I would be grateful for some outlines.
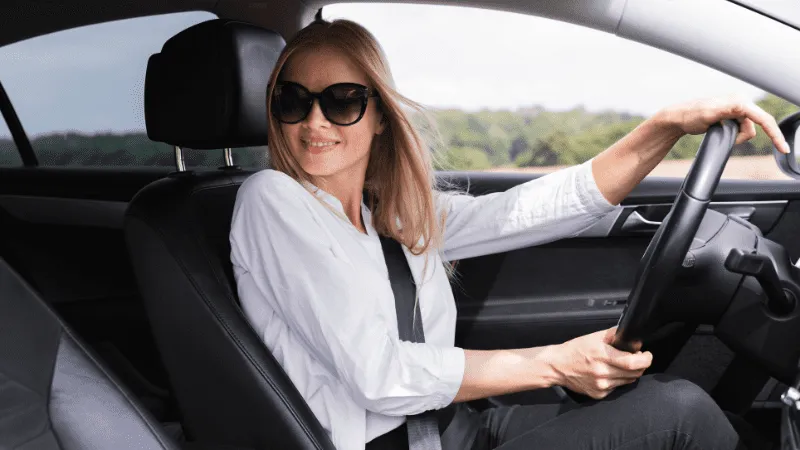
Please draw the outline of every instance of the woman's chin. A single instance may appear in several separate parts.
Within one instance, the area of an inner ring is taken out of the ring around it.
[[[304,171],[314,177],[321,177],[323,178],[335,176],[338,174],[348,173],[363,166],[364,171],[368,162],[368,155],[361,158],[352,158],[352,155],[346,155],[341,151],[327,151],[316,154],[304,150],[297,159]],[[345,156],[351,156],[349,159]],[[334,148],[340,145],[335,145]]]
[[[342,164],[338,159],[330,158],[320,158],[321,155],[308,155],[309,157],[304,158],[301,164],[304,171],[310,175],[316,177],[327,177],[333,175],[342,170]]]
[[[313,156],[322,155],[328,154],[336,150],[338,150],[342,143],[336,143],[338,144],[319,146],[311,146],[309,145],[304,147],[303,151]]]

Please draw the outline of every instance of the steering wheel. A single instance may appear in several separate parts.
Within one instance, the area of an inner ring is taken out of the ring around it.
[[[620,317],[612,345],[618,349],[634,353],[636,349],[636,343],[645,337],[661,297],[674,281],[707,210],[712,196],[715,191],[740,129],[737,121],[725,120],[711,126],[707,131],[696,156],[669,213],[660,225],[642,257],[636,276],[634,286],[629,295],[626,306]]]

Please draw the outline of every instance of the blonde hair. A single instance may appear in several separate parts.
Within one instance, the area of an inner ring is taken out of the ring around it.
[[[364,187],[370,198],[368,206],[372,212],[373,226],[380,235],[391,237],[404,245],[415,255],[426,253],[432,247],[439,250],[443,241],[446,212],[437,213],[434,197],[438,192],[433,162],[436,156],[430,144],[442,142],[435,122],[421,105],[405,97],[397,91],[385,54],[374,36],[362,26],[350,20],[340,19],[329,21],[317,19],[294,36],[281,52],[270,77],[267,98],[272,99],[273,89],[287,61],[297,51],[326,47],[335,48],[347,55],[366,75],[372,86],[380,95],[380,108],[387,122],[384,131],[373,138]],[[272,116],[271,105],[268,99],[268,127],[269,145],[272,167],[301,182],[311,182],[310,177],[294,158],[281,131],[280,123]],[[422,123],[414,125],[404,106],[416,112]],[[454,277],[454,268],[449,264],[444,264],[448,279]],[[429,143],[423,136],[423,132],[429,132]],[[427,273],[427,254],[423,274]],[[438,187],[446,186],[442,181]]]

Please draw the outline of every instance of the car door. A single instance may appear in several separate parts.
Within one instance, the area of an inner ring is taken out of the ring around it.
[[[588,159],[605,150],[662,108],[689,99],[739,92],[750,98],[778,120],[799,109],[788,101],[701,64],[603,32],[543,18],[454,6],[385,5],[333,5],[323,8],[323,16],[351,18],[379,32],[396,72],[405,75],[401,84],[417,100],[430,106],[441,136],[436,163],[442,177],[476,195],[502,191]],[[662,163],[621,203],[625,206],[579,236],[529,248],[458,261],[454,291],[458,307],[456,344],[467,348],[492,349],[550,345],[615,325],[623,309],[642,255],[677,194],[703,136],[684,136],[671,150]],[[740,359],[713,335],[713,326],[688,322],[671,324],[658,331],[646,345],[655,355],[652,372],[666,371],[690,379],[714,394],[718,402],[731,411],[744,412],[752,405],[774,407],[781,387],[757,368]],[[793,235],[800,222],[799,184],[782,173],[773,160],[770,142],[760,130],[755,139],[735,147],[710,208],[743,218],[758,226],[765,236],[787,247],[793,262],[800,258],[800,247]],[[557,391],[519,393],[490,400],[498,403],[561,401]],[[392,34],[405,21],[421,22],[414,36]],[[455,26],[437,27],[434,19],[440,12]],[[419,53],[400,50],[424,47],[425,65],[418,64]],[[458,45],[429,45],[433,42],[452,42]]]
[[[578,336],[615,326],[626,303],[642,256],[659,222],[663,219],[680,187],[681,179],[651,178],[643,181],[622,204],[624,208],[606,217],[581,235],[543,245],[457,261],[458,277],[454,291],[458,305],[457,344],[467,348],[492,349],[524,347],[557,344]],[[794,263],[800,258],[800,245],[796,238],[796,230],[800,229],[800,183],[786,180],[747,181],[722,180],[712,201],[711,209],[741,217],[756,225],[766,237],[785,246]],[[712,392],[735,357],[713,334],[713,326],[686,322],[663,327],[646,345],[656,355],[651,372],[665,371],[691,379]],[[460,175],[460,182],[470,185],[472,191],[483,193],[503,191],[523,180],[516,176],[495,174]],[[553,393],[522,393],[495,400],[501,402],[559,401]],[[773,381],[758,401],[775,407],[779,390]],[[766,375],[758,374],[763,383],[752,388],[761,391]],[[729,377],[742,376],[742,369],[736,369]]]

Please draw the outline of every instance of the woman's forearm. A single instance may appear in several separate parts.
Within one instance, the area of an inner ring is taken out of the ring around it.
[[[619,386],[632,382],[641,376],[643,372],[652,363],[652,353],[639,351],[630,353],[618,350],[611,346],[617,327],[612,328],[577,337],[561,344],[520,349],[483,351],[477,350],[465,350],[466,362],[462,383],[453,402],[460,402],[524,391],[560,386],[579,393],[584,393],[595,399],[602,398]]]
[[[599,189],[609,202],[615,205],[620,203],[633,189],[646,176],[662,161],[669,151],[684,134],[679,127],[675,126],[674,119],[664,112],[660,112],[643,122],[635,129],[600,154],[596,156],[592,164],[593,174]]]
[[[531,348],[502,350],[464,350],[466,359],[464,377],[460,388],[453,402],[460,402],[517,392],[551,387],[557,383],[557,373],[547,361],[546,352],[551,347],[535,347]]]

